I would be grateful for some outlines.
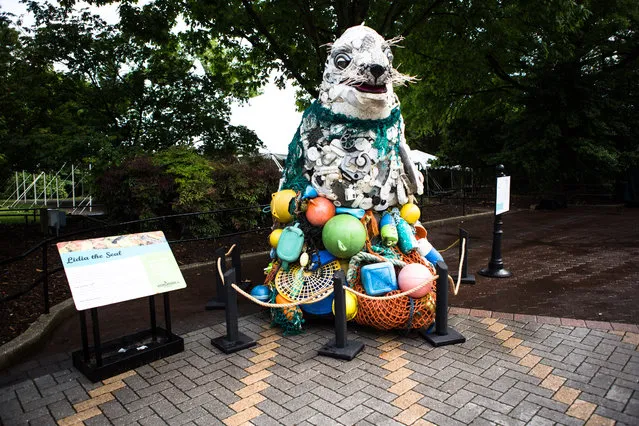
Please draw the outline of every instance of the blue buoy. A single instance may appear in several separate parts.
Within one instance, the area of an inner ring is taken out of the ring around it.
[[[257,285],[251,290],[250,294],[257,299],[263,302],[267,302],[270,300],[271,296],[271,291],[269,287],[265,285]]]

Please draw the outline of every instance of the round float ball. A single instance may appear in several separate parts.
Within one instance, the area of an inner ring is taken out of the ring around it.
[[[333,203],[329,200],[323,197],[318,197],[309,200],[306,212],[306,218],[312,225],[318,227],[322,226],[335,215],[336,209]]]
[[[422,264],[418,263],[411,263],[413,264],[408,264],[402,268],[398,276],[398,285],[401,291],[408,291],[420,285],[425,281],[429,281],[429,283],[413,293],[409,294],[409,297],[416,298],[422,298],[432,291],[432,281],[434,277],[429,268]]]
[[[363,224],[356,218],[348,214],[339,214],[329,219],[322,230],[322,240],[326,249],[335,256],[342,259],[346,259],[351,257],[360,251],[365,246],[366,238],[366,231]]]
[[[293,321],[294,317],[295,309],[294,307],[283,307],[285,308],[281,308],[283,312],[283,313],[289,321]],[[276,296],[275,303],[278,304],[286,304],[291,303],[291,301],[285,298],[285,297],[278,293]]]
[[[283,230],[278,228],[272,231],[269,236],[269,242],[272,248],[277,248],[278,242]]]
[[[289,211],[289,205],[292,199],[296,197],[297,195],[295,191],[290,189],[286,189],[272,194],[272,199],[270,204],[271,212],[273,216],[278,222],[283,223],[287,223],[292,220],[292,216]]]
[[[419,220],[421,212],[418,206],[412,203],[407,203],[401,208],[400,212],[400,216],[407,222],[412,225]]]
[[[263,302],[267,302],[271,297],[271,291],[269,287],[265,285],[257,285],[251,290],[250,294],[257,299]]]
[[[353,294],[347,291],[345,293],[346,317],[347,322],[354,319],[357,314],[358,310],[358,306],[357,297]],[[335,301],[333,301],[332,306],[332,311],[335,316]]]

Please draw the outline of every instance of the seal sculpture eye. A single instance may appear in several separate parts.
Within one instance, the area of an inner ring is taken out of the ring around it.
[[[341,53],[335,56],[334,62],[336,67],[341,70],[345,69],[350,64],[352,60],[350,56],[344,53]]]

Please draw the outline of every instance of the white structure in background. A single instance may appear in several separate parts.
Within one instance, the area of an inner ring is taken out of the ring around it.
[[[22,171],[22,173],[15,172],[15,190],[0,206],[0,208],[14,208],[21,202],[26,204],[30,202],[30,209],[41,204],[46,207],[51,200],[48,194],[55,195],[56,203],[56,207],[60,208],[60,184],[64,185],[64,182],[70,182],[71,188],[71,200],[73,209],[72,214],[82,214],[87,207],[92,212],[92,194],[85,194],[84,188],[84,184],[87,173],[81,171],[78,174],[78,167],[72,164],[70,170],[65,176],[66,163],[54,174],[48,174],[45,172],[33,173],[33,174]],[[76,190],[82,194],[76,198]],[[89,174],[91,170],[91,165],[89,165]]]

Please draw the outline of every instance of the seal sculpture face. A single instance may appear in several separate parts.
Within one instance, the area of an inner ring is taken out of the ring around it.
[[[423,193],[423,178],[410,160],[410,150],[405,141],[403,122],[393,87],[410,81],[412,77],[401,74],[392,65],[393,57],[391,48],[398,39],[386,40],[370,28],[361,25],[347,29],[341,37],[332,44],[326,63],[318,99],[305,112],[296,136],[290,146],[284,178],[284,188],[298,186],[300,178],[313,186],[321,196],[328,198],[337,206],[370,209],[381,211],[393,206],[408,203],[410,195]]]

